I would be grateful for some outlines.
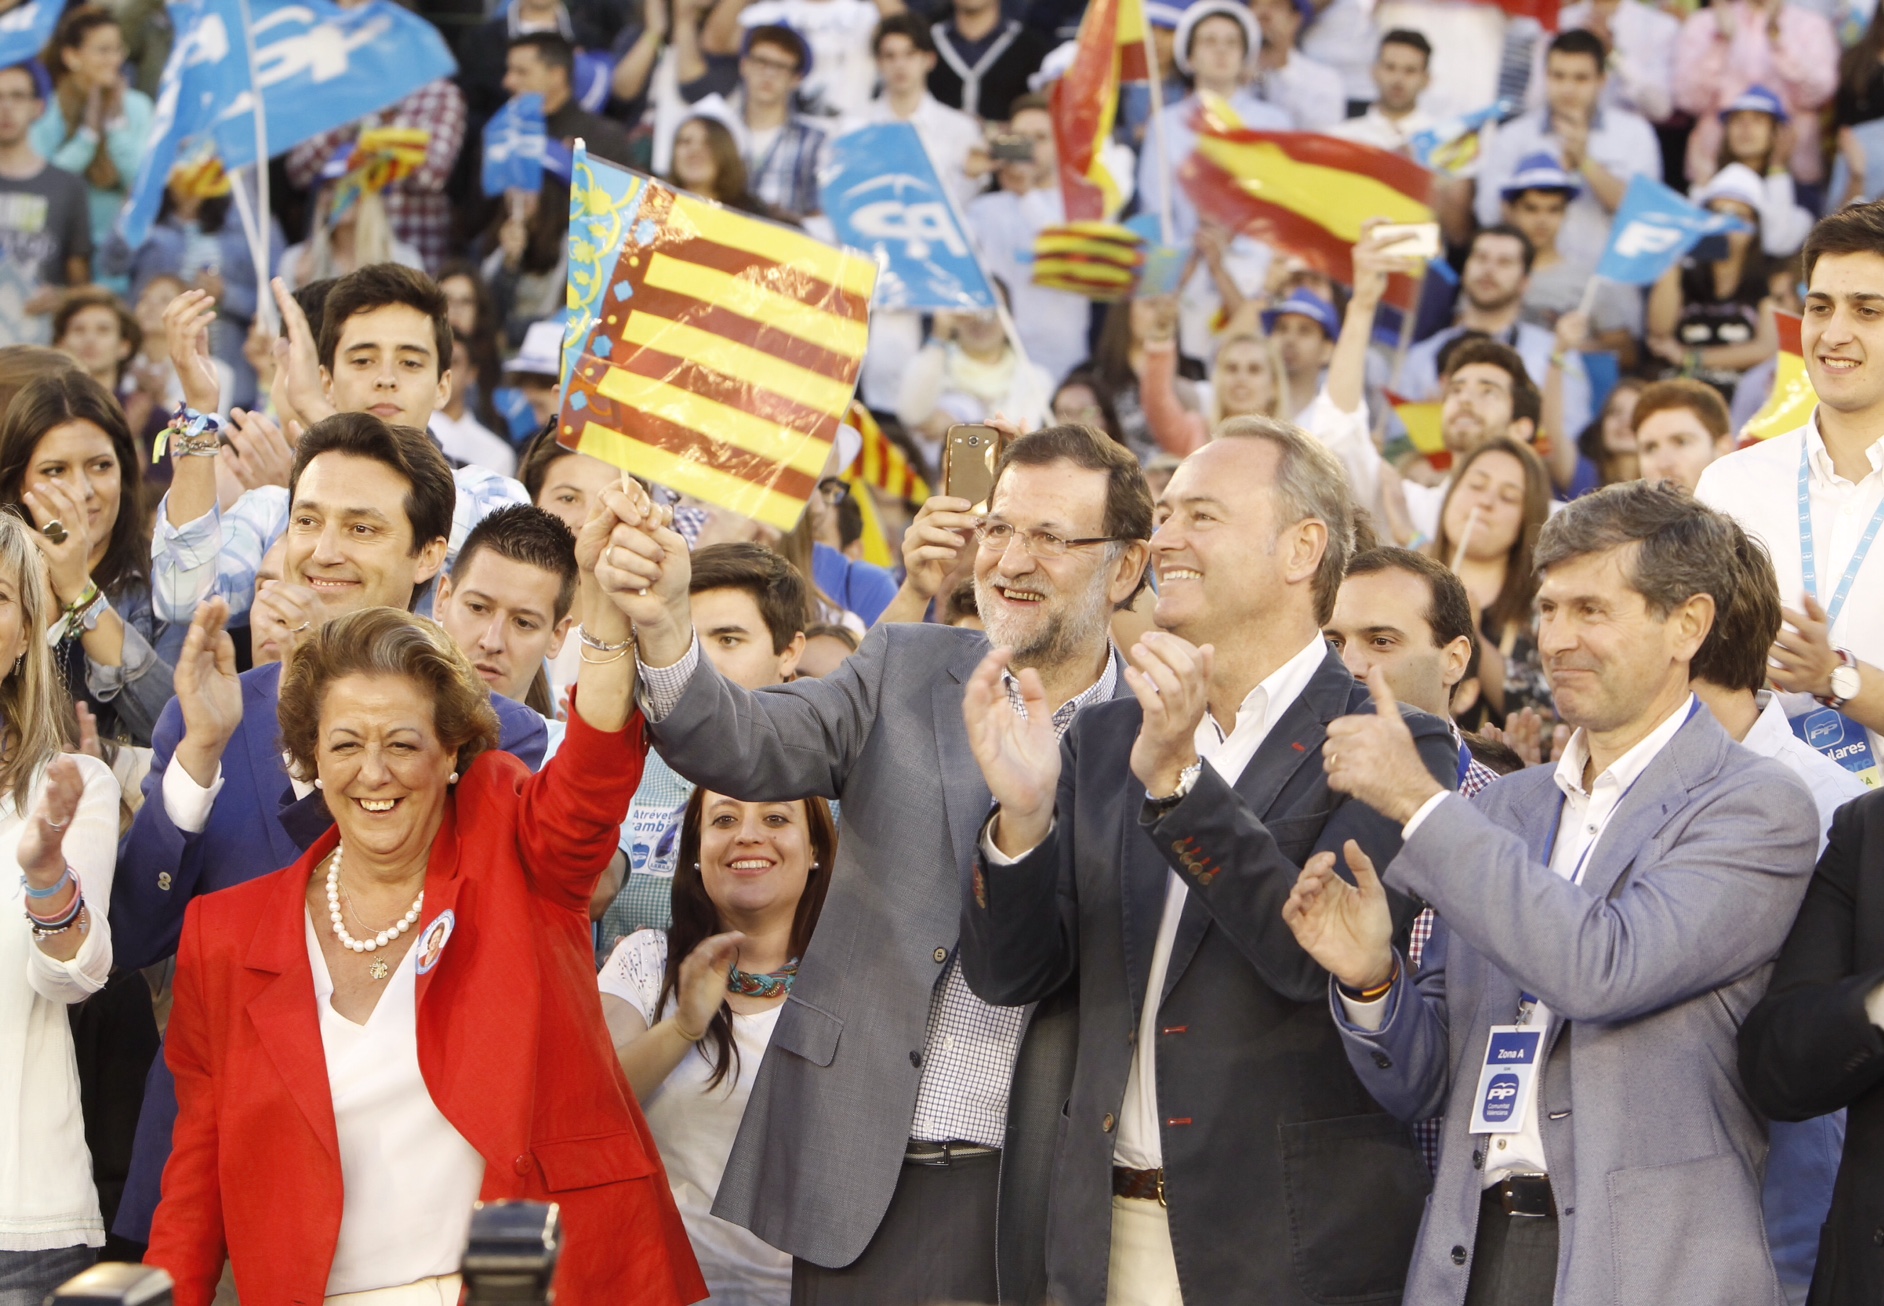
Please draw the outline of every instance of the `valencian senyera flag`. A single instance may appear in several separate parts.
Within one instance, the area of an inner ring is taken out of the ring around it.
[[[1061,185],[1069,222],[1113,219],[1123,204],[1122,190],[1103,162],[1104,146],[1112,138],[1122,84],[1148,81],[1147,24],[1143,0],[1090,0],[1080,24],[1073,63],[1052,89],[1050,102]]]
[[[1297,256],[1337,282],[1352,285],[1351,249],[1361,238],[1363,221],[1377,217],[1393,223],[1423,223],[1435,220],[1431,204],[1432,173],[1399,154],[1317,133],[1260,131],[1234,125],[1233,116],[1208,105],[1197,112],[1197,147],[1180,169],[1180,179],[1202,215]],[[1384,302],[1405,310],[1414,307],[1418,282],[1398,274],[1390,279]]]
[[[1742,443],[1752,443],[1798,429],[1809,420],[1816,404],[1816,397],[1807,374],[1801,340],[1801,317],[1782,312],[1775,314],[1780,344],[1772,390],[1766,402],[1738,434]]]
[[[861,254],[825,245],[792,228],[731,211],[640,177],[625,211],[608,213],[605,224],[618,222],[623,239],[599,260],[609,274],[592,285],[591,324],[568,370],[559,426],[559,443],[664,486],[786,531],[795,526],[815,488],[854,390],[865,346],[877,264]]]

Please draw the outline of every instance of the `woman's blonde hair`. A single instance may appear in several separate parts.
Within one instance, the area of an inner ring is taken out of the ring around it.
[[[45,764],[65,747],[73,708],[44,635],[56,611],[43,558],[28,536],[28,528],[13,512],[0,512],[0,584],[14,583],[25,637],[24,651],[13,667],[0,667],[0,713],[8,737],[0,754],[0,791],[12,796],[16,809],[25,810],[30,787]]]
[[[1287,422],[1290,412],[1287,375],[1273,338],[1254,332],[1238,332],[1221,339],[1215,355],[1220,359],[1224,352],[1235,345],[1252,344],[1258,347],[1269,370],[1272,382],[1272,400],[1266,408],[1255,414],[1240,414],[1236,416],[1261,416]],[[1215,365],[1213,361],[1209,424],[1213,431],[1227,418],[1222,409],[1220,390],[1215,384]]]

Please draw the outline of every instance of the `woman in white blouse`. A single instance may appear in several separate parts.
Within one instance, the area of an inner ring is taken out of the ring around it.
[[[106,917],[118,838],[119,786],[104,763],[91,756],[61,753],[72,709],[60,685],[45,636],[52,601],[43,563],[24,523],[0,513],[0,809],[0,1028],[0,1306],[37,1306],[53,1288],[91,1264],[105,1236],[84,1130],[68,1007],[104,987],[112,965],[112,947]]]
[[[674,1195],[714,1302],[733,1306],[783,1306],[791,1297],[791,1260],[756,1236],[709,1213],[759,1066],[819,914],[835,859],[837,834],[825,800],[751,803],[696,789],[684,813],[673,888],[673,920],[669,931],[640,930],[619,942],[600,974],[603,1008],[615,1047],[663,1158]]]

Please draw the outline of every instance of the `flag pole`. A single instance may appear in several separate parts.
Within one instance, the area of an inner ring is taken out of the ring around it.
[[[1420,274],[1416,281],[1410,307],[1402,312],[1402,321],[1390,371],[1387,389],[1396,393],[1400,391],[1404,366],[1411,346],[1413,333],[1416,328],[1427,275],[1427,264],[1422,262]],[[1383,444],[1387,422],[1392,409],[1392,404],[1383,402],[1374,420],[1372,438],[1377,448]]]
[[[271,211],[268,174],[270,155],[268,150],[264,94],[258,78],[254,28],[248,0],[239,0],[249,73],[250,92],[253,98],[256,158],[255,170],[257,194],[253,229],[245,230],[257,279],[257,314],[271,333],[279,329],[277,313],[270,290],[270,280],[268,228]]]
[[[1160,182],[1159,207],[1161,243],[1168,247],[1174,244],[1174,209],[1171,172],[1168,148],[1163,129],[1164,113],[1162,77],[1157,58],[1147,5],[1140,3],[1142,37],[1147,67],[1147,78],[1151,111],[1148,129],[1152,137],[1156,174]]]

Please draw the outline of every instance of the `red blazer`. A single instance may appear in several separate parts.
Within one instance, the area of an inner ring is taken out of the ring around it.
[[[456,787],[430,854],[418,948],[430,923],[449,908],[456,924],[434,967],[416,982],[420,1070],[438,1108],[487,1161],[481,1197],[559,1202],[565,1241],[556,1287],[562,1306],[679,1306],[707,1295],[652,1138],[613,1051],[600,1008],[587,907],[642,772],[646,746],[639,714],[616,735],[595,731],[572,712],[564,745],[539,775],[501,751],[478,756]],[[316,1306],[323,1301],[345,1197],[304,924],[309,875],[339,838],[330,830],[292,867],[193,901],[183,927],[166,1055],[177,1082],[180,1111],[146,1259],[174,1275],[177,1306],[209,1306],[227,1251],[244,1306]]]

